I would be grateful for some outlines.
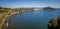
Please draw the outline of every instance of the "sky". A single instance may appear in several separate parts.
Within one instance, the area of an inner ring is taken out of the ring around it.
[[[49,6],[57,8],[60,8],[60,0],[0,0],[0,7],[3,7],[14,8],[27,7],[45,7]]]

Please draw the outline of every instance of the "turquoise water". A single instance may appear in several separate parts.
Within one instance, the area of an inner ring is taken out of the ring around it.
[[[55,9],[50,11],[48,10],[39,10],[27,12],[22,13],[18,15],[14,16],[10,22],[10,24],[9,29],[47,29],[47,26],[48,22],[51,18],[55,18],[56,19],[59,15],[60,17],[60,9]]]

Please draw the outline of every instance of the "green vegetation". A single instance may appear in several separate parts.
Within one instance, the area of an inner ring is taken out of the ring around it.
[[[10,9],[12,8],[4,8],[0,7],[0,25],[2,21],[6,16],[11,14],[12,13],[14,12]]]
[[[48,25],[48,29],[60,29],[60,16],[58,16],[57,19],[52,19],[50,20]]]
[[[50,7],[47,7],[43,8],[43,10],[52,10],[54,9]]]
[[[0,29],[2,29],[2,27],[6,19],[4,19],[8,16],[11,16],[12,15],[20,12],[20,10],[18,10],[14,8],[15,9],[10,8],[6,8],[0,7]]]
[[[14,14],[17,13],[15,12],[20,13],[33,10],[35,8],[6,8],[0,7],[0,25],[3,19],[4,21],[4,18],[8,15]]]

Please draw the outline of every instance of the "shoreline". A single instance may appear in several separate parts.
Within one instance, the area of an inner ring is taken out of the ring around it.
[[[10,14],[7,14],[2,21],[0,25],[0,29],[3,29],[5,22],[9,23],[8,22],[6,18],[9,18],[11,16],[19,14],[24,12],[33,11],[31,10],[22,10],[20,11],[14,12],[10,12]],[[9,20],[11,19],[7,19]],[[6,27],[6,26],[5,25],[5,27]],[[7,28],[8,28],[8,27],[7,26]]]
[[[16,14],[19,14],[21,12],[14,12],[9,15],[6,15],[3,19],[0,25],[0,29],[2,29],[4,24],[7,19],[6,18]]]

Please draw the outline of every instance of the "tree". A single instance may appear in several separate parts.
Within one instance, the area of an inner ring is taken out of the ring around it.
[[[49,29],[57,29],[58,23],[56,19],[52,19],[49,21],[48,28]]]
[[[60,24],[60,16],[58,16],[57,19],[59,26]]]
[[[2,8],[3,7],[0,7],[0,11]]]

